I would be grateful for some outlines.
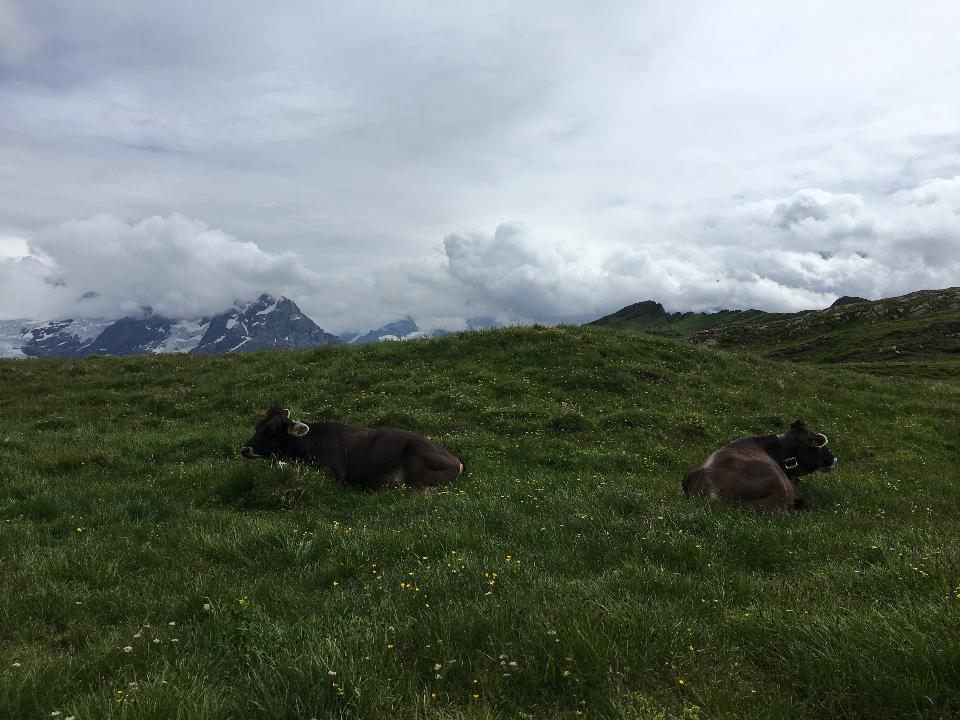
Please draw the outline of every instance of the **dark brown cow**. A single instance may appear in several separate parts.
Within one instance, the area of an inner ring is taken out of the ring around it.
[[[826,448],[827,436],[811,431],[804,421],[798,420],[784,433],[738,439],[718,450],[688,471],[683,478],[683,490],[688,497],[700,495],[750,507],[762,511],[784,510],[801,507],[803,503],[798,484],[799,477],[820,469],[831,470],[837,466],[839,460]]]
[[[415,433],[393,428],[363,428],[333,423],[305,423],[289,418],[289,410],[273,407],[257,425],[253,436],[241,449],[241,455],[248,459],[272,457],[304,461],[329,470],[338,481],[360,488],[405,487],[424,489],[454,480],[463,470],[462,462],[442,446]]]

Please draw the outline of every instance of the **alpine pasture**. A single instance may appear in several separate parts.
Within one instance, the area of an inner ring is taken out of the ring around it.
[[[960,388],[955,379],[880,377],[834,367],[781,363],[618,330],[560,326],[476,332],[419,342],[213,356],[170,356],[0,362],[0,717],[7,718],[306,718],[755,718],[956,717],[960,710]],[[299,419],[397,426],[428,434],[465,460],[466,474],[437,492],[351,491],[309,466],[243,460],[237,453],[263,411],[278,402]],[[803,479],[807,511],[764,515],[683,497],[679,483],[685,469],[733,437],[782,431],[798,417],[829,436],[840,467]]]

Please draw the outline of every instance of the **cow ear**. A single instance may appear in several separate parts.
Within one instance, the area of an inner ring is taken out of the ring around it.
[[[286,408],[282,408],[280,412],[283,417],[285,418],[289,418],[290,412],[290,410]]]
[[[304,423],[297,421],[292,421],[292,422],[288,429],[288,433],[292,436],[299,437],[306,435],[310,430],[309,426]]]

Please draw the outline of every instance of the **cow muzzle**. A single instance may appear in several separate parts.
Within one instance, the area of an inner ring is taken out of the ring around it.
[[[245,446],[240,449],[240,454],[245,458],[250,459],[254,459],[260,457],[251,447]]]

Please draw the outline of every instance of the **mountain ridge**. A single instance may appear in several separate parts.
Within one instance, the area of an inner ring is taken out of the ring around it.
[[[263,294],[255,301],[236,305],[218,314],[199,318],[177,319],[154,314],[147,309],[141,317],[126,316],[118,319],[70,318],[36,324],[28,321],[10,321],[0,324],[0,357],[15,358],[83,357],[91,355],[137,355],[167,353],[216,354],[252,351],[273,348],[306,348],[340,343],[339,339],[321,328],[289,298]]]
[[[891,373],[894,364],[910,363],[915,371],[938,377],[952,371],[960,354],[960,286],[941,289],[916,291],[902,296],[872,300],[845,295],[826,308],[789,313],[770,313],[754,310],[707,313],[670,313],[652,310],[653,301],[633,304],[591,323],[601,327],[635,329],[649,334],[673,336],[713,348],[752,352],[773,360],[797,360],[826,363],[842,363],[874,372]]]
[[[443,328],[421,328],[410,315],[365,332],[328,333],[299,308],[293,300],[264,293],[256,301],[237,304],[219,313],[198,318],[176,319],[153,313],[148,307],[141,316],[127,316],[116,319],[79,317],[42,321],[24,319],[0,321],[0,359],[10,359],[158,354],[166,353],[183,354],[251,352],[259,350],[306,348],[337,344],[369,344],[387,341],[423,339],[447,335],[454,331]],[[492,317],[467,318],[467,330],[489,329],[501,325]]]

